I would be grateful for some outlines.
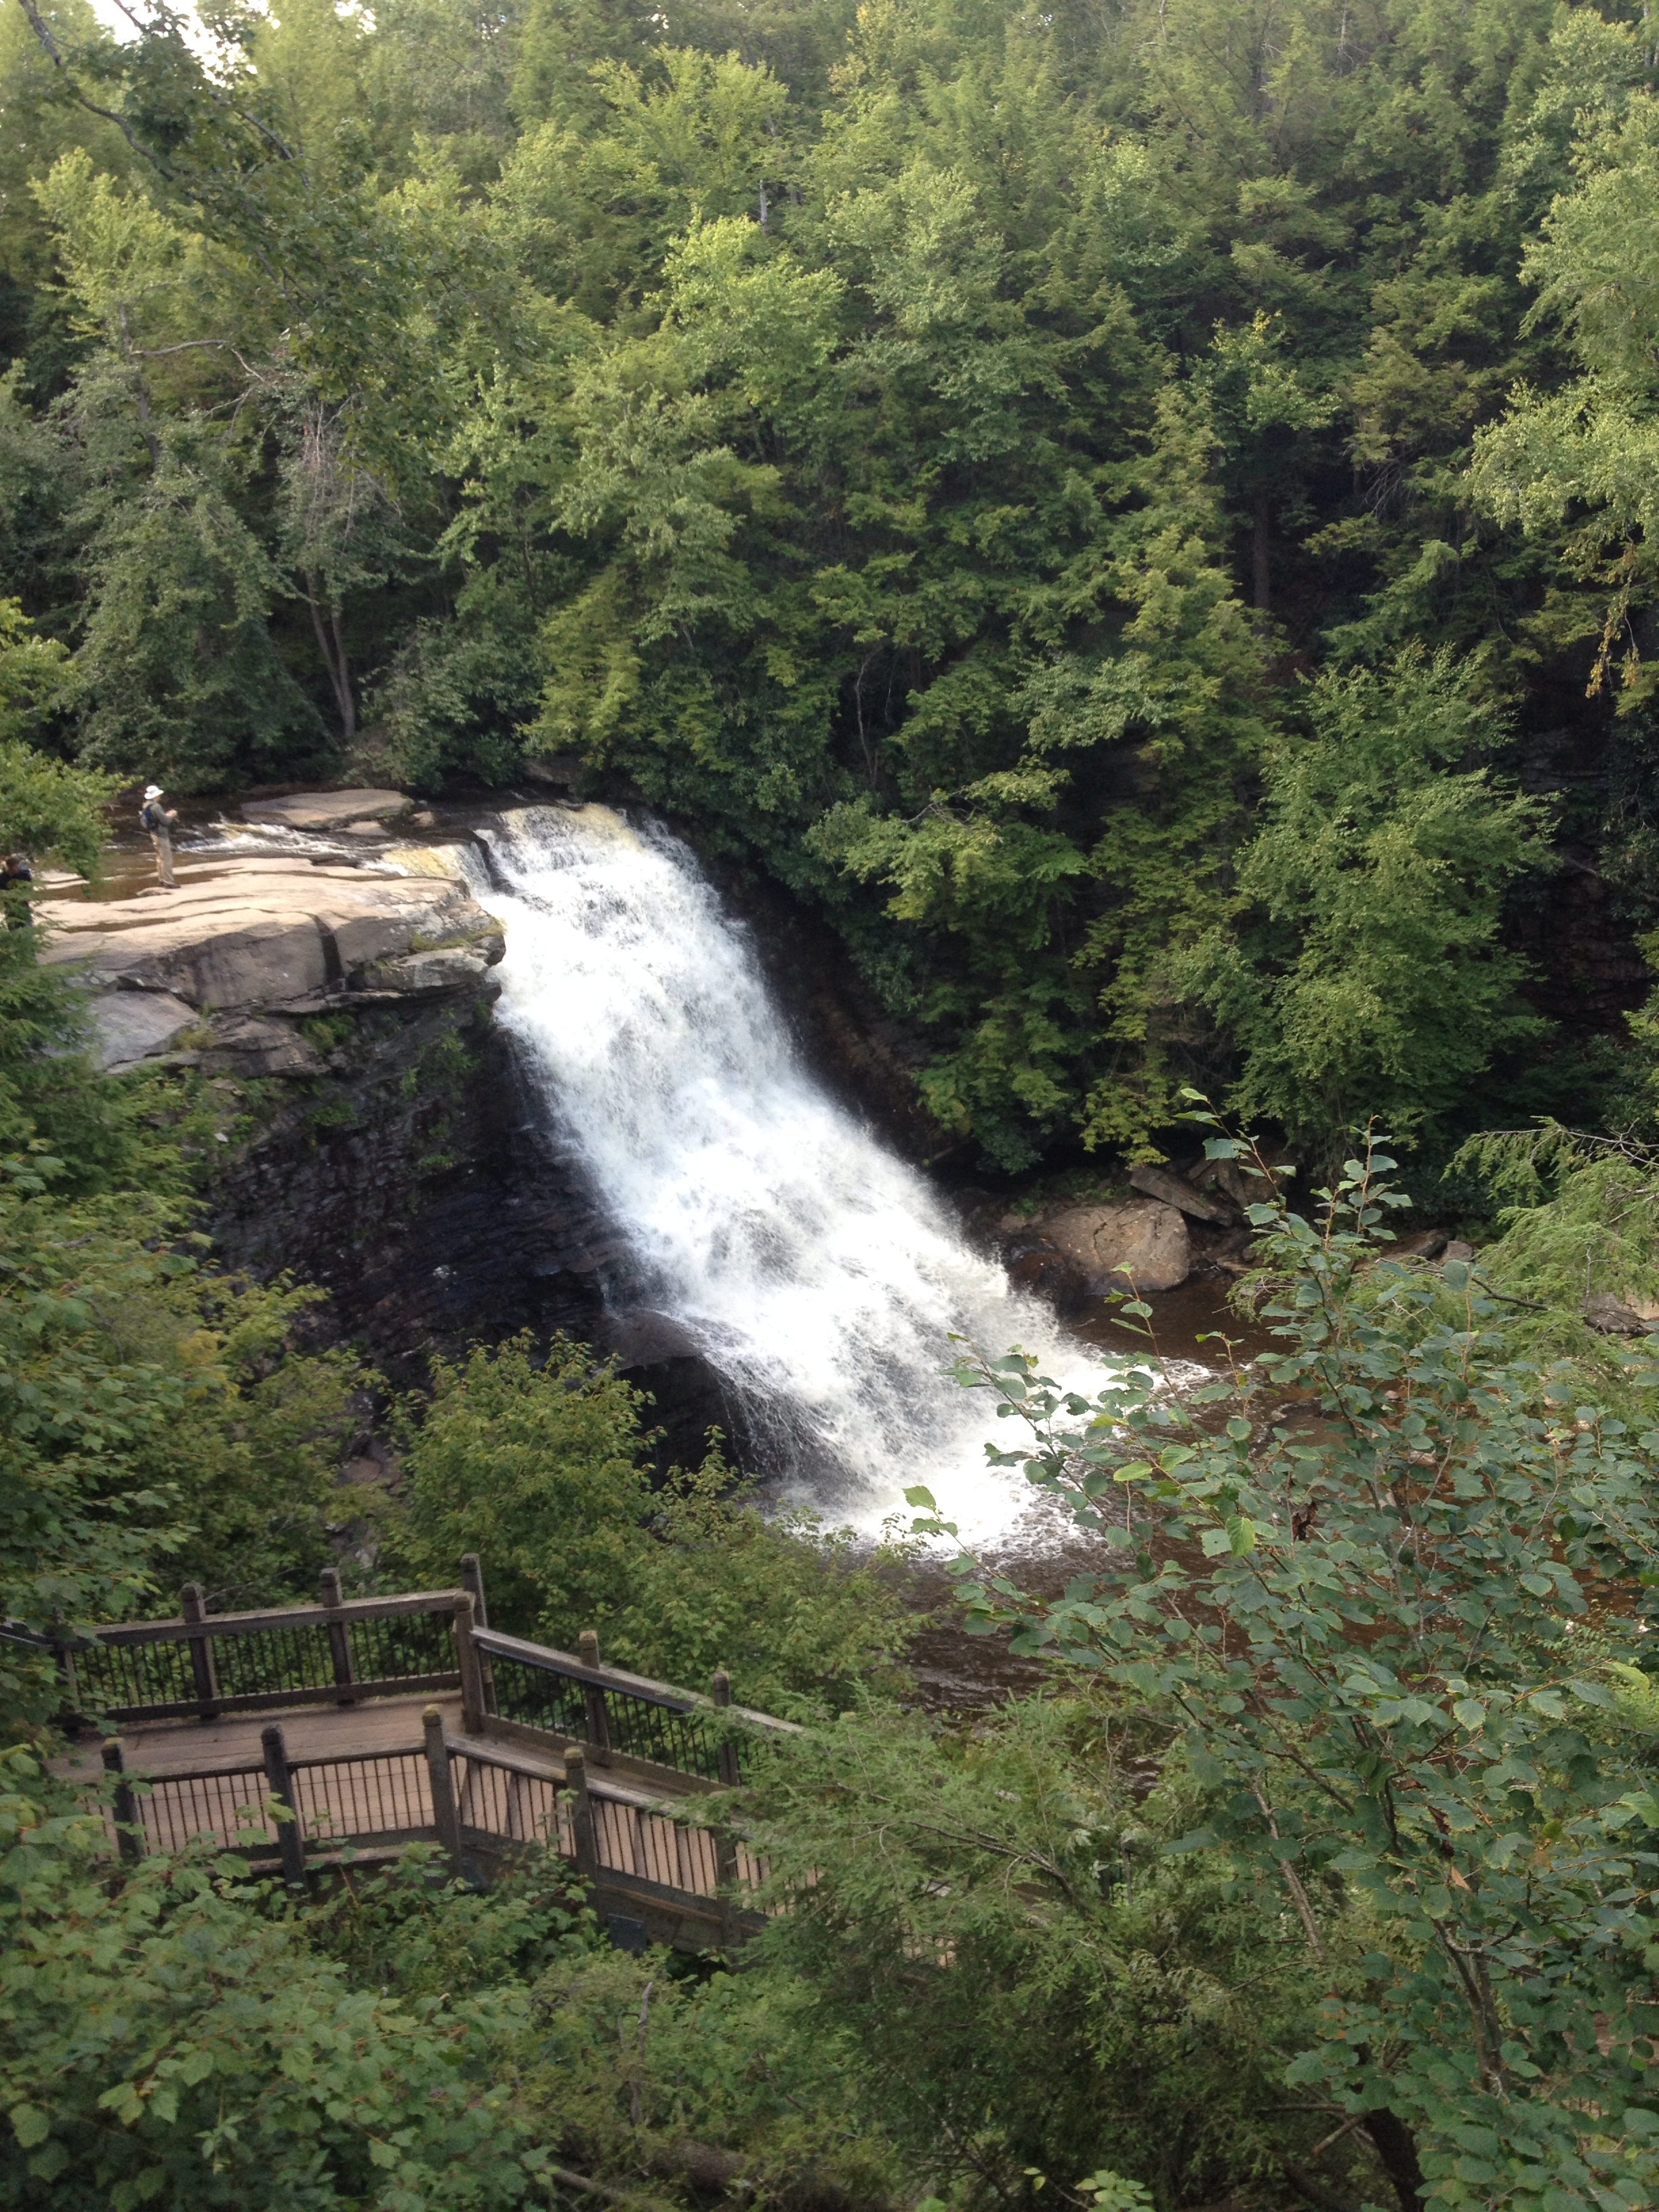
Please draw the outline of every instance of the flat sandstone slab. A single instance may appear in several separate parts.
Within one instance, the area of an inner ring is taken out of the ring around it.
[[[264,860],[224,864],[210,879],[117,902],[45,901],[35,908],[46,938],[40,957],[48,963],[82,963],[93,986],[171,994],[195,1009],[252,1012],[368,980],[366,970],[424,948],[484,937],[491,923],[465,884],[447,876],[380,877],[349,870],[323,870],[300,860],[276,870]],[[500,952],[493,946],[476,956],[478,968]]]
[[[325,830],[365,820],[385,820],[411,811],[414,803],[407,795],[392,790],[362,788],[336,792],[296,793],[285,798],[244,801],[241,810],[245,820],[263,824],[275,824],[296,830]]]

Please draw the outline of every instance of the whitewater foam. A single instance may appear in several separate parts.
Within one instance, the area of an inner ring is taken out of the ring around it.
[[[943,1379],[958,1334],[994,1354],[1018,1344],[1073,1387],[1102,1389],[1109,1366],[969,1244],[928,1185],[826,1092],[801,1063],[743,927],[728,918],[688,848],[659,825],[593,806],[512,812],[483,834],[492,864],[480,892],[507,927],[498,1018],[516,1039],[558,1136],[588,1172],[630,1255],[627,1296],[672,1318],[738,1397],[769,1470],[830,1517],[873,1533],[920,1482],[974,1540],[1015,1540],[1040,1503],[1017,1473],[987,1467],[983,1443],[996,1424],[988,1397]]]

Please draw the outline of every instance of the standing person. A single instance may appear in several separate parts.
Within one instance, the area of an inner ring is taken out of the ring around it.
[[[33,871],[26,854],[20,851],[6,854],[0,868],[0,892],[16,890],[33,882]],[[26,897],[5,901],[6,927],[10,929],[32,927],[32,910]]]
[[[164,888],[174,888],[172,833],[177,820],[176,810],[167,810],[160,804],[163,797],[162,787],[153,784],[146,787],[139,817],[140,823],[149,831],[156,855],[159,881]]]

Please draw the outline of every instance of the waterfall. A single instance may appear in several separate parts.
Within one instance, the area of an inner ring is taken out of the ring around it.
[[[942,1376],[957,1331],[996,1354],[1016,1344],[1102,1386],[1097,1359],[968,1242],[926,1182],[826,1093],[801,1063],[743,929],[726,916],[686,846],[662,829],[592,806],[512,812],[485,833],[492,879],[479,892],[507,927],[498,1017],[515,1038],[560,1139],[584,1165],[630,1255],[629,1294],[677,1322],[723,1379],[786,1492],[871,1532],[902,1505],[904,1486],[925,1482],[968,1537],[1006,1533],[1034,1499],[1020,1476],[987,1468],[982,1444],[996,1425],[988,1393],[966,1393]]]

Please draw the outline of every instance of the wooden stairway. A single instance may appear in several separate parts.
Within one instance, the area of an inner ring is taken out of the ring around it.
[[[457,1873],[481,1882],[512,1857],[542,1844],[567,1858],[621,1942],[668,1942],[696,1950],[729,1943],[761,1923],[750,1901],[766,1872],[723,1814],[741,1780],[745,1748],[793,1725],[732,1705],[721,1674],[706,1696],[601,1665],[592,1635],[574,1656],[489,1629],[477,1561],[469,1555],[459,1589],[348,1601],[327,1572],[320,1605],[211,1616],[188,1585],[176,1618],[104,1627],[61,1654],[67,1705],[88,1725],[56,1771],[85,1785],[122,1857],[176,1852],[206,1841],[303,1884],[319,1867],[385,1857],[418,1840],[440,1844]],[[95,1736],[96,1723],[120,1725],[118,1740]]]

